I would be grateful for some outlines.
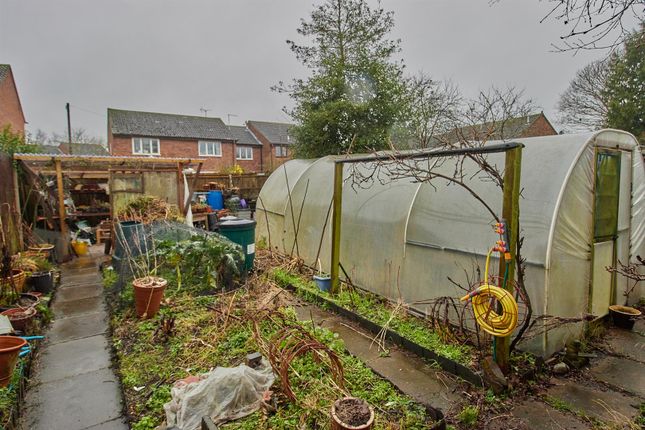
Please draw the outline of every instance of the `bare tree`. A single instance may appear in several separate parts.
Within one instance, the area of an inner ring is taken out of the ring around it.
[[[563,51],[586,49],[612,49],[622,44],[631,29],[630,21],[641,22],[645,19],[645,0],[548,0],[552,5],[552,10],[540,21],[542,22],[553,17],[568,27],[569,31],[560,37],[562,45],[558,46],[554,45],[558,50]]]
[[[105,140],[101,137],[93,136],[88,133],[84,128],[72,128],[72,143],[83,143],[105,145]],[[68,142],[68,136],[66,132],[60,134],[54,131],[51,136],[50,141],[57,144],[64,143]]]
[[[592,62],[578,71],[566,90],[561,95],[557,106],[560,113],[560,121],[574,130],[595,130],[604,127],[607,121],[608,103],[606,95],[606,85],[609,69],[609,59],[603,59]]]
[[[449,131],[456,116],[462,100],[458,87],[450,82],[436,82],[422,72],[406,79],[406,103],[405,122],[402,126],[402,131],[396,140],[404,143],[409,142],[408,147],[419,148],[427,148],[434,145],[435,136],[443,134]]]

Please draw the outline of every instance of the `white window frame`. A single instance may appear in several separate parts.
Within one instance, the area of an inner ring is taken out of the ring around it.
[[[140,137],[132,137],[132,154],[135,155],[156,156],[160,156],[160,141],[158,138]],[[143,151],[144,141],[147,141],[149,151]],[[156,142],[157,152],[152,152],[152,142]],[[139,151],[136,151],[136,141],[139,141]]]
[[[222,157],[222,146],[221,142],[217,141],[198,141],[198,153],[200,157]],[[210,145],[214,145],[213,146],[215,150],[213,154],[209,154],[208,151]],[[206,145],[206,153],[202,153],[202,144]]]
[[[276,145],[275,148],[275,156],[279,158],[283,158],[288,157],[288,147],[285,145]]]
[[[253,160],[253,147],[249,146],[237,146],[236,149],[236,160]],[[240,150],[244,150],[244,157],[241,157]]]

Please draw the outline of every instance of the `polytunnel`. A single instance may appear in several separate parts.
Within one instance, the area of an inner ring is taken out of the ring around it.
[[[591,133],[514,139],[523,144],[520,210],[520,235],[524,237],[522,254],[526,261],[526,286],[534,316],[546,315],[566,318],[603,317],[611,304],[624,304],[627,280],[604,270],[618,262],[635,261],[637,255],[645,255],[645,171],[638,141],[631,134],[614,129]],[[376,180],[367,187],[360,187],[352,178],[351,166],[344,165],[340,262],[355,285],[393,300],[401,299],[421,314],[427,311],[422,303],[441,296],[459,297],[462,292],[450,279],[465,285],[478,279],[467,279],[466,273],[475,273],[475,267],[483,267],[486,254],[497,238],[492,229],[494,218],[467,190],[441,179],[420,183],[410,179]],[[333,192],[334,158],[327,157],[315,160],[292,160],[273,172],[261,190],[257,208],[258,236],[280,251],[299,256],[308,264],[329,272],[331,243],[331,204]],[[522,344],[522,348],[547,356],[559,349],[570,339],[580,335],[584,324],[580,321],[538,334]],[[496,185],[474,173],[463,180],[497,213],[501,213],[502,192]],[[503,169],[504,154],[490,154],[487,161]],[[635,291],[630,296],[630,301],[638,301],[643,291]],[[446,174],[455,167],[445,162]],[[369,165],[353,165],[360,169],[370,169]]]

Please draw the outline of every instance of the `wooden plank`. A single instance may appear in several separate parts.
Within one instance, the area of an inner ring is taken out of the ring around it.
[[[340,284],[339,274],[340,262],[341,221],[342,215],[342,196],[343,174],[343,164],[336,163],[334,173],[333,209],[332,216],[332,235],[331,258],[331,280],[332,284],[331,289],[332,293],[338,292]]]
[[[56,159],[55,163],[57,180],[57,188],[59,209],[60,227],[63,239],[68,240],[67,235],[68,231],[66,221],[66,212],[64,202],[64,188],[62,170],[61,161]]]
[[[507,245],[512,258],[508,264],[508,277],[507,290],[513,292],[511,281],[515,280],[517,246],[520,210],[519,205],[521,186],[521,170],[522,146],[506,151],[505,166],[502,217],[506,220],[510,243]],[[495,353],[496,361],[502,371],[506,374],[510,369],[510,348],[511,336],[506,337],[497,337],[495,344]],[[506,268],[506,263],[504,258],[500,258],[499,269],[499,273],[503,278]]]

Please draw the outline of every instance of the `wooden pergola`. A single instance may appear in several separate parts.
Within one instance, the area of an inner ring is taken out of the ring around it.
[[[51,154],[36,154],[18,153],[13,156],[15,162],[19,162],[30,174],[36,176],[40,175],[55,176],[57,184],[58,216],[60,220],[60,228],[63,235],[67,234],[64,188],[63,183],[63,177],[86,179],[105,179],[109,181],[113,172],[127,172],[134,173],[155,171],[162,172],[176,172],[177,177],[178,205],[181,211],[186,215],[196,182],[202,169],[202,160],[185,158],[125,156],[83,155]],[[192,184],[188,198],[184,197],[183,172],[184,168],[196,166],[195,174],[192,179]],[[18,184],[15,180],[14,190],[18,212],[22,214]]]

